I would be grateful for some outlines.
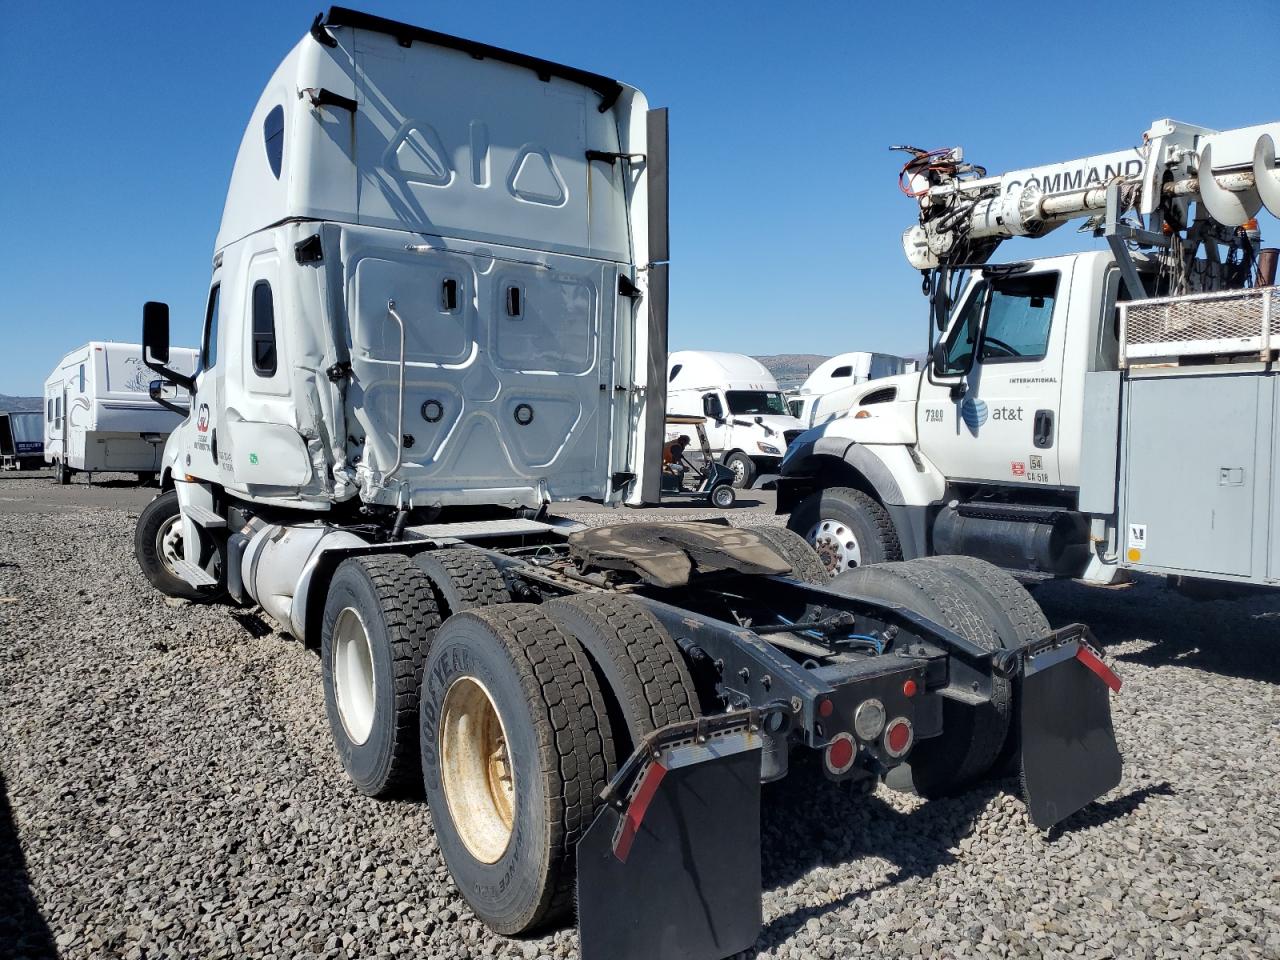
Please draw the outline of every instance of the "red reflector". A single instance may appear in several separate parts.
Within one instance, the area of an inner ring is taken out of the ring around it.
[[[661,763],[653,762],[644,773],[624,815],[614,843],[613,851],[616,858],[623,863],[627,861],[631,847],[649,806],[667,771]]]
[[[826,764],[833,773],[842,773],[848,770],[852,764],[857,750],[852,739],[848,734],[841,734],[830,743],[826,751]]]
[[[910,748],[913,738],[913,731],[910,722],[904,718],[897,718],[888,725],[885,735],[885,744],[887,752],[894,757],[902,756]]]
[[[834,708],[833,703],[829,700],[821,700],[818,705],[818,712],[821,717],[825,718],[832,715]]]
[[[914,679],[908,678],[904,683],[902,688],[903,694],[907,697],[912,697],[917,693],[918,687],[916,682]]]
[[[1081,662],[1098,676],[1113,692],[1119,692],[1123,683],[1118,675],[1113,671],[1088,647],[1082,645],[1078,648],[1076,656]]]

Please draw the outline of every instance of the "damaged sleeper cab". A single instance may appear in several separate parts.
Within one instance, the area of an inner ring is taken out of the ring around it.
[[[320,648],[329,732],[354,786],[372,796],[425,794],[449,873],[477,915],[496,932],[518,935],[569,919],[576,900],[583,958],[722,957],[751,946],[760,926],[760,783],[786,776],[792,751],[817,750],[830,780],[949,794],[990,775],[1021,769],[1034,822],[1057,823],[1118,783],[1120,763],[1111,729],[1107,682],[1115,682],[1079,625],[1055,632],[1021,587],[990,565],[948,558],[867,567],[830,580],[810,546],[784,528],[737,529],[715,522],[618,524],[592,530],[547,516],[552,500],[652,503],[660,496],[666,320],[666,117],[633,88],[595,74],[336,7],[315,23],[269,81],[240,147],[217,243],[199,367],[193,377],[168,369],[168,308],[149,303],[143,318],[148,364],[191,394],[191,414],[168,439],[160,495],[140,516],[134,545],[143,572],[166,594],[259,607],[300,641]]]

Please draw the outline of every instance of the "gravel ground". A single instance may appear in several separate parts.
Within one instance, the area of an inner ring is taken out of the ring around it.
[[[476,921],[448,881],[425,804],[366,800],[348,785],[328,741],[317,658],[240,611],[168,601],[147,586],[131,558],[132,521],[149,495],[120,482],[58,489],[44,477],[5,477],[0,484],[0,957],[573,957],[577,938],[570,930],[525,942],[493,937]],[[753,957],[1280,957],[1280,598],[1196,604],[1146,582],[1119,592],[1048,583],[1036,592],[1055,625],[1079,619],[1092,624],[1127,683],[1115,704],[1116,727],[1127,769],[1119,789],[1048,836],[1035,829],[1004,783],[961,798],[931,803],[886,791],[854,799],[805,769],[764,791],[765,924]],[[766,505],[733,512],[736,523],[774,523]],[[589,520],[645,516],[574,511]]]

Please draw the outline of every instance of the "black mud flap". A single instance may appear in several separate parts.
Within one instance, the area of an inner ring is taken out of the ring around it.
[[[761,740],[757,734],[743,732],[657,750],[655,758],[644,760],[623,803],[605,805],[577,846],[578,916],[581,960],[720,960],[755,944],[761,925],[760,795]]]
[[[1120,783],[1122,763],[1113,730],[1110,707],[1111,690],[1118,690],[1121,682],[1086,642],[1073,640],[1025,658],[1021,700],[1021,732],[1023,781],[1026,801],[1034,824],[1044,830],[1059,823]]]

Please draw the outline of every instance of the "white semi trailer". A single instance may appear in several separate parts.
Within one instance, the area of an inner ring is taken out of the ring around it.
[[[64,355],[45,382],[44,460],[53,466],[59,483],[67,485],[75,472],[134,472],[144,481],[158,475],[164,441],[186,414],[185,408],[172,404],[166,407],[150,396],[154,375],[144,363],[142,345],[104,341],[92,341]],[[197,353],[194,349],[172,348],[169,365],[183,377],[190,377],[195,370]]]
[[[190,392],[195,414],[173,431],[165,448],[161,494],[139,517],[134,546],[142,571],[166,594],[257,606],[303,642],[320,648],[329,731],[355,787],[378,796],[425,789],[439,846],[460,892],[491,929],[514,935],[565,918],[576,902],[584,959],[720,958],[753,944],[760,925],[759,783],[786,775],[790,749],[814,749],[831,780],[869,785],[882,776],[930,795],[957,790],[1010,761],[1021,769],[1034,822],[1051,825],[1117,784],[1120,773],[1106,686],[1117,683],[1078,626],[1052,632],[1031,598],[995,568],[967,561],[890,565],[830,580],[804,541],[782,529],[747,531],[715,524],[627,523],[587,530],[548,517],[551,501],[584,497],[612,504],[658,499],[666,375],[666,119],[638,90],[597,74],[341,8],[332,8],[289,53],[264,89],[239,148],[214,253],[200,368],[193,377],[169,366],[167,306],[144,308],[144,339],[153,370]]]
[[[813,544],[833,573],[866,563],[961,553],[1020,569],[1112,584],[1132,570],[1170,575],[1175,585],[1204,591],[1203,582],[1280,585],[1275,445],[1277,317],[1274,252],[1260,251],[1255,216],[1263,207],[1280,214],[1280,175],[1274,158],[1280,123],[1220,132],[1162,119],[1150,127],[1139,148],[995,176],[964,162],[960,150],[913,151],[901,179],[919,206],[919,222],[903,236],[908,258],[925,276],[936,338],[922,373],[879,381],[895,395],[807,433],[792,444],[779,481],[779,511],[790,511],[789,526]],[[1037,237],[1072,219],[1085,218],[1110,249],[1003,264],[988,262],[1003,237]]]

